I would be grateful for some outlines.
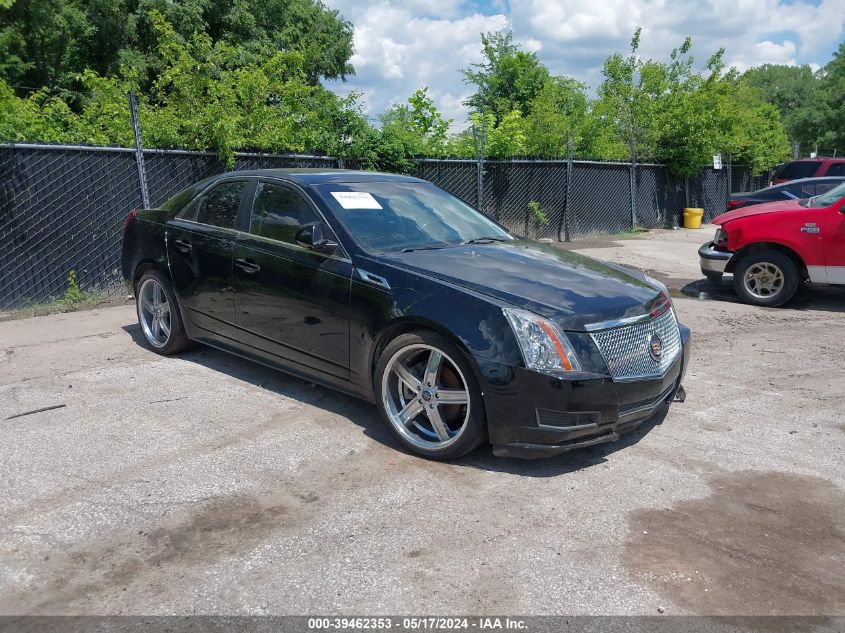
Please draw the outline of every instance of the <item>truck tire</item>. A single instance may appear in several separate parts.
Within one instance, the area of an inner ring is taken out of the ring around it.
[[[783,305],[793,297],[798,288],[800,281],[798,268],[793,260],[783,253],[775,250],[767,250],[748,254],[738,262],[734,274],[734,286],[737,294],[744,302],[758,306],[775,307]]]

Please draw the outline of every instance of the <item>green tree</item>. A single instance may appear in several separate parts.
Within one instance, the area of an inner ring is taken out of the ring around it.
[[[446,120],[437,109],[432,99],[428,95],[426,86],[417,90],[408,100],[406,105],[394,105],[380,116],[383,134],[390,136],[406,147],[408,156],[435,156],[444,154],[448,130],[451,120]]]
[[[818,136],[818,104],[815,99],[819,82],[809,65],[793,66],[766,64],[759,67],[751,68],[743,74],[742,80],[750,86],[758,91],[763,99],[777,108],[787,134],[792,142],[805,152],[810,151]]]
[[[173,26],[173,32],[185,42],[195,35],[205,35],[214,43],[226,43],[238,51],[240,65],[257,64],[279,52],[297,51],[301,57],[302,72],[309,83],[314,84],[321,78],[344,78],[354,72],[349,60],[352,54],[352,26],[335,10],[328,8],[319,0],[112,0],[19,0],[0,10],[0,77],[12,85],[35,89],[45,86],[71,91],[78,91],[77,77],[87,69],[102,75],[117,75],[122,67],[129,67],[145,89],[155,81],[163,66],[158,54],[157,30],[150,16],[157,13]]]
[[[562,156],[567,153],[566,140],[568,134],[571,142],[576,143],[582,135],[588,111],[588,102],[585,85],[573,79],[564,77],[549,77],[531,104],[531,111],[525,120],[526,149],[528,154],[538,156]]]
[[[492,113],[497,123],[508,113],[517,110],[524,113],[530,113],[533,101],[541,91],[549,77],[549,72],[539,61],[535,54],[523,51],[514,43],[511,32],[495,32],[481,35],[484,59],[481,63],[473,64],[462,70],[466,83],[476,86],[476,93],[463,103],[476,112]]]
[[[236,149],[258,149],[278,152],[316,150],[344,157],[354,147],[357,137],[365,133],[368,126],[357,103],[357,94],[343,98],[308,80],[303,54],[296,52],[278,52],[261,62],[245,62],[242,48],[220,41],[214,43],[208,35],[198,33],[185,42],[161,13],[153,12],[150,17],[156,32],[161,69],[151,90],[138,96],[145,147],[179,147],[216,150],[230,163]],[[19,98],[7,84],[0,81],[0,140],[35,140],[107,145],[132,145],[133,141],[126,92],[137,87],[135,75],[127,70],[121,77],[103,77],[88,69],[78,77],[84,96],[74,109],[62,96],[47,88]]]
[[[298,52],[278,52],[266,60],[244,64],[242,50],[225,42],[214,43],[208,35],[196,34],[185,44],[162,14],[153,13],[153,22],[160,39],[159,54],[166,65],[154,84],[152,95],[155,106],[146,112],[149,123],[143,127],[153,146],[181,145],[191,147],[216,149],[229,160],[236,149],[258,148],[273,151],[300,151],[317,149],[343,155],[344,135],[337,132],[347,131],[355,124],[354,100],[343,100],[321,86],[311,84],[306,73],[304,56]],[[334,127],[340,123],[348,129]]]
[[[673,50],[671,54],[672,63],[668,65],[642,58],[638,53],[641,31],[638,26],[631,40],[629,55],[624,56],[620,53],[611,54],[603,64],[604,79],[598,90],[598,101],[593,105],[594,116],[610,126],[616,138],[616,143],[608,143],[616,158],[622,145],[629,147],[628,157],[652,158],[656,156],[658,139],[660,132],[656,115],[667,92],[678,88],[689,77],[692,60],[690,55],[691,41],[688,37],[680,48]]]
[[[630,53],[626,58],[620,54],[610,55],[604,66],[604,80],[598,91],[599,98],[592,106],[586,128],[591,150],[601,159],[623,159],[633,154],[638,158],[664,162],[678,175],[694,175],[716,153],[730,153],[734,161],[751,165],[758,173],[789,157],[789,145],[776,108],[764,102],[756,91],[741,81],[734,70],[724,74],[723,49],[713,53],[702,70],[695,70],[690,37],[671,52],[669,64],[642,58],[637,54],[641,32],[637,29],[632,40]]]
[[[8,83],[26,90],[38,89],[45,86],[50,89],[69,88],[75,75],[86,68],[83,52],[85,40],[96,34],[96,29],[89,21],[83,8],[74,0],[28,0],[15,2],[5,8],[0,8],[0,75]]]
[[[820,153],[831,153],[835,152],[839,155],[845,155],[845,41],[839,47],[832,60],[822,70],[817,95],[818,118],[815,123],[816,139]]]
[[[478,135],[485,135],[485,156],[489,158],[505,158],[526,155],[526,122],[519,110],[513,110],[502,115],[501,119],[497,123],[493,114],[489,113],[484,114],[474,113],[470,116],[470,120]],[[471,130],[467,139],[472,141]],[[471,150],[474,156],[474,145]]]

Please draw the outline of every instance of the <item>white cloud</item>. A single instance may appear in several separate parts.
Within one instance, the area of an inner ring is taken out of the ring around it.
[[[441,0],[327,0],[355,25],[355,55],[352,60],[358,74],[346,84],[331,82],[330,87],[347,93],[351,88],[364,92],[370,113],[378,114],[391,103],[402,102],[416,89],[425,84],[443,112],[461,124],[467,114],[461,103],[471,92],[458,70],[481,59],[480,33],[509,28],[525,50],[534,51],[553,73],[573,76],[595,89],[601,80],[601,64],[610,53],[627,50],[634,28],[642,26],[640,55],[666,60],[672,48],[680,45],[688,34],[692,36],[697,66],[702,67],[710,55],[723,46],[726,50],[725,61],[741,70],[764,63],[825,65],[842,36],[845,23],[844,0],[605,0],[488,0],[484,2]]]
[[[419,87],[428,85],[431,94],[447,117],[463,120],[466,112],[461,102],[470,95],[458,70],[481,59],[480,33],[510,28],[509,20],[501,14],[489,16],[476,13],[459,17],[430,17],[431,8],[440,5],[457,7],[461,4],[444,0],[396,2],[381,1],[364,4],[350,0],[334,0],[331,4],[355,25],[354,43],[356,52],[351,60],[357,74],[343,87],[364,88],[368,89],[368,111],[377,115],[392,103],[403,102]],[[338,89],[337,82],[331,82],[328,87]],[[423,11],[418,8],[424,5],[428,8]]]
[[[740,70],[744,71],[753,66],[762,63],[766,63],[790,65],[795,65],[796,44],[790,40],[785,40],[781,45],[768,40],[754,44],[753,54],[751,58],[732,58],[728,61]]]

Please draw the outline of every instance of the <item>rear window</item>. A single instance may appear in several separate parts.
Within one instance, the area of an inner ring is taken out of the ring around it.
[[[165,202],[161,207],[168,215],[174,215],[184,208],[186,204],[192,200],[198,192],[205,188],[208,179],[206,179],[187,188]]]
[[[774,178],[779,179],[793,180],[803,178],[812,177],[818,169],[820,163],[816,161],[795,161],[786,164],[777,174]]]

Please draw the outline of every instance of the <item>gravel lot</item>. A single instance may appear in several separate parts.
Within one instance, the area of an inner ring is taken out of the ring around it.
[[[620,442],[537,462],[497,459],[485,448],[454,464],[432,463],[398,452],[372,406],[209,349],[166,360],[143,348],[132,305],[0,323],[0,613],[7,614],[292,614],[297,613],[394,614],[654,614],[841,614],[845,612],[845,461],[845,354],[837,333],[845,330],[845,290],[806,291],[786,309],[763,309],[737,304],[728,286],[698,299],[676,298],[678,315],[694,331],[692,362],[685,382],[687,401]],[[678,291],[700,296],[696,249],[711,231],[662,231],[619,241],[598,240],[570,246],[585,253],[649,269]],[[44,412],[11,417],[37,408],[61,406]]]

